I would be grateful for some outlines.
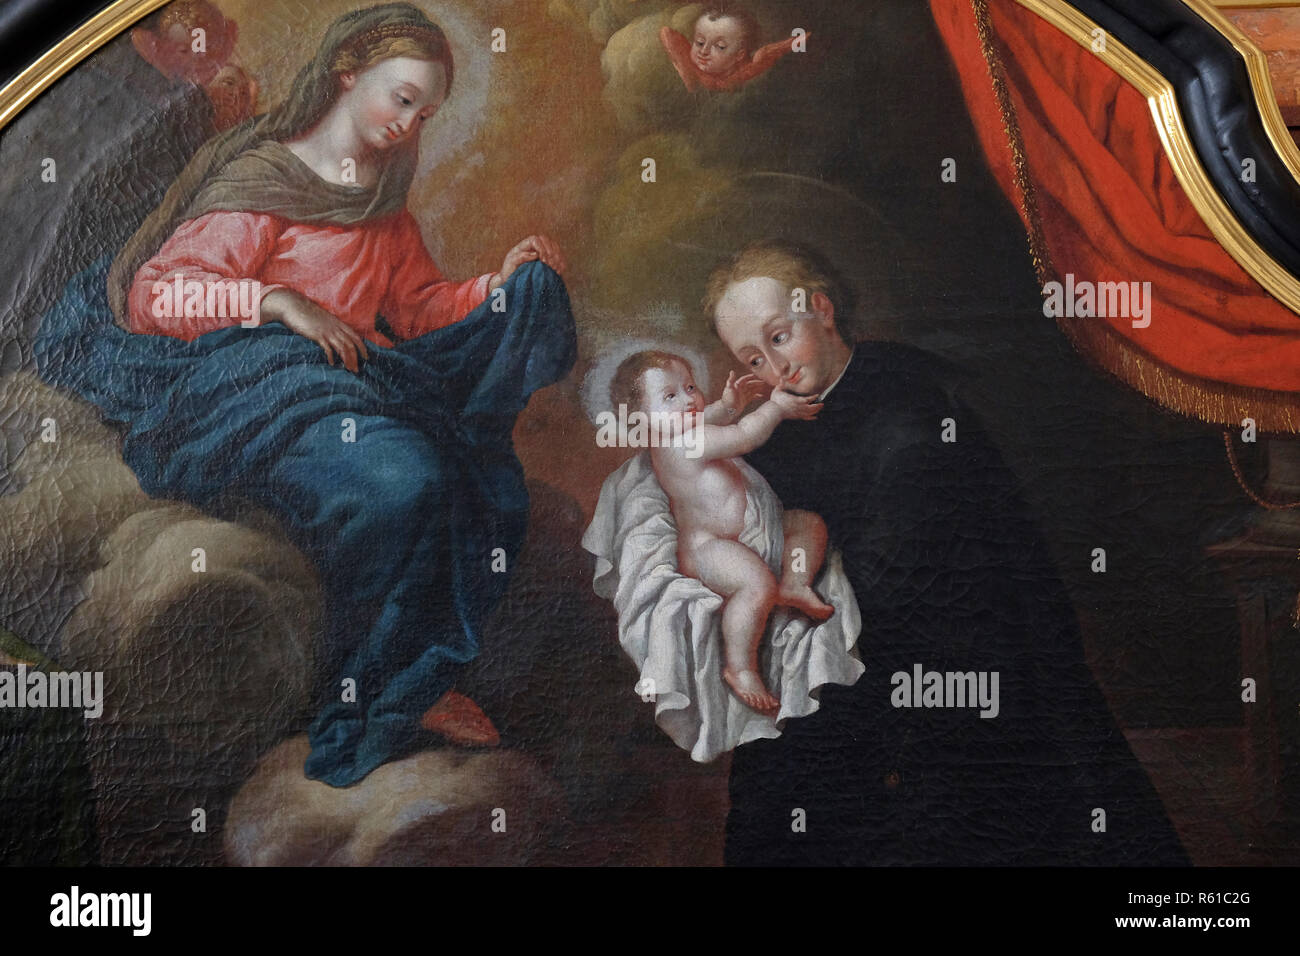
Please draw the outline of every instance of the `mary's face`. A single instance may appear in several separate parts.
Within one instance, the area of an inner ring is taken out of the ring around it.
[[[377,150],[387,150],[418,134],[422,122],[436,113],[446,95],[446,71],[442,65],[419,59],[400,57],[380,61],[351,79],[344,77],[345,93],[339,102],[350,114],[358,140]]]
[[[833,306],[823,294],[815,295],[810,312],[796,313],[790,290],[779,280],[757,276],[731,285],[718,303],[715,319],[719,337],[739,361],[768,385],[801,395],[818,395],[833,383],[843,370],[850,352],[835,327]]]

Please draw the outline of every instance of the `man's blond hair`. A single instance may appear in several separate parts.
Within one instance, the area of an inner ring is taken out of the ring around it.
[[[852,298],[848,287],[825,258],[810,248],[797,243],[776,239],[754,241],[720,263],[713,269],[707,281],[702,306],[707,322],[716,334],[716,313],[720,301],[732,285],[754,278],[771,278],[785,285],[787,290],[804,289],[810,312],[812,297],[818,293],[825,294],[835,308],[836,328],[847,344],[853,342],[845,327],[852,310]]]

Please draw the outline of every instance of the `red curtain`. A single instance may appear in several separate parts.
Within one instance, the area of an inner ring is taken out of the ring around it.
[[[959,74],[968,107],[997,181],[1019,209],[1045,279],[1063,279],[1067,273],[1091,282],[1151,282],[1150,327],[1134,328],[1129,317],[1058,319],[1077,347],[1104,368],[1167,407],[1208,421],[1236,424],[1249,415],[1265,430],[1300,432],[1300,317],[1269,295],[1219,245],[1190,202],[1165,155],[1146,99],[1090,50],[1013,0],[931,0],[931,9]]]

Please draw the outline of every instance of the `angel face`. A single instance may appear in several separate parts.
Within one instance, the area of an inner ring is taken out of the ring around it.
[[[213,4],[200,0],[177,8],[174,17],[157,31],[139,26],[131,32],[132,45],[144,59],[170,79],[183,78],[201,85],[208,84],[232,53],[238,34],[237,22],[225,18]],[[201,37],[202,44],[195,42]]]
[[[258,85],[242,68],[228,63],[219,70],[206,89],[214,108],[214,124],[218,130],[225,130],[245,120],[254,114],[257,97]]]
[[[641,385],[643,411],[653,416],[658,415],[668,422],[674,436],[680,432],[683,422],[697,416],[705,407],[704,398],[696,384],[690,369],[684,363],[674,362],[667,368],[649,368],[643,375]]]
[[[397,57],[383,60],[359,73],[345,73],[340,76],[345,91],[338,104],[349,113],[359,141],[376,150],[387,150],[417,134],[422,122],[434,115],[443,103],[447,89],[445,68],[440,64],[408,57]]]
[[[722,75],[730,72],[742,64],[748,55],[744,41],[745,33],[743,24],[735,17],[721,17],[712,21],[706,16],[701,16],[695,26],[695,33],[691,56],[693,64],[703,73],[713,75]]]

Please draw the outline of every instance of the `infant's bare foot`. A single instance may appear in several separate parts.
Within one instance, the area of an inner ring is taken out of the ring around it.
[[[830,618],[834,612],[834,608],[820,599],[814,590],[809,585],[782,587],[778,596],[777,603],[781,605],[791,607],[803,612],[815,621],[824,621]]]
[[[773,714],[779,710],[780,701],[770,693],[757,673],[752,670],[733,671],[729,668],[723,668],[723,678],[735,695],[747,706],[760,713]]]
[[[425,713],[421,720],[421,727],[443,737],[452,744],[470,747],[477,746],[494,747],[500,744],[499,733],[485,713],[471,699],[452,690],[448,692]]]

